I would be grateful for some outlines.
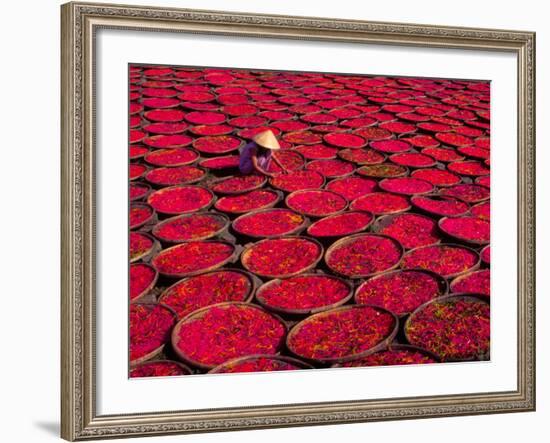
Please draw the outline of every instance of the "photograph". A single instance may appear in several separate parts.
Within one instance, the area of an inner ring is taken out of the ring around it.
[[[490,259],[491,222],[491,80],[485,79],[436,78],[355,73],[335,73],[135,63],[128,64],[128,295],[128,378],[302,370],[340,370],[355,367],[487,362],[491,360]]]

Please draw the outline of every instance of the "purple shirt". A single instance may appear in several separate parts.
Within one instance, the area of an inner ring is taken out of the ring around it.
[[[252,158],[258,151],[259,146],[253,141],[247,144],[242,148],[240,152],[239,167],[240,172],[244,174],[250,174],[254,169]],[[269,163],[271,155],[271,151],[262,149],[261,151],[268,151],[266,152],[261,152],[261,154],[257,156],[258,164],[262,169],[266,169]]]

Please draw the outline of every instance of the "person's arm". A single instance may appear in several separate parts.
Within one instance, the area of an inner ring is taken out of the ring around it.
[[[252,163],[254,167],[254,169],[260,173],[270,177],[277,175],[278,174],[272,173],[267,171],[268,163],[265,158],[259,158],[258,153],[257,151],[252,157]]]
[[[266,156],[261,159],[256,158],[256,162],[255,165],[256,169],[263,173],[263,174],[268,175],[272,177],[279,175],[281,173],[289,173],[288,169],[280,162],[275,153],[269,152]],[[281,168],[281,172],[267,172],[269,166],[272,161]]]
[[[276,174],[268,172],[266,167],[262,167],[264,166],[260,164],[261,163],[256,152],[252,157],[252,162],[254,169],[258,172],[267,176],[272,177],[276,175]]]
[[[263,171],[262,170],[259,164],[258,159],[257,153],[255,153],[251,156],[251,160],[253,165],[256,170],[261,171]]]
[[[270,158],[271,158],[272,162],[273,161],[281,168],[283,173],[289,173],[288,169],[281,163],[275,154],[272,154]]]

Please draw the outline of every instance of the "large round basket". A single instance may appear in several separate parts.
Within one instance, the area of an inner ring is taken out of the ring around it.
[[[322,364],[328,364],[341,363],[361,358],[386,348],[393,340],[397,333],[399,328],[399,320],[394,314],[382,308],[366,305],[352,305],[348,306],[344,306],[312,315],[303,320],[294,326],[287,335],[286,343],[289,350],[300,358],[310,361]],[[321,320],[326,317],[336,315],[343,312],[351,310],[363,309],[370,308],[384,314],[389,315],[393,318],[393,326],[390,332],[386,335],[378,342],[369,348],[360,352],[356,352],[342,356],[317,358],[314,357],[301,355],[292,344],[292,340],[298,335],[303,327],[310,322]]]
[[[483,303],[489,305],[490,305],[490,299],[486,296],[475,294],[459,294],[453,294],[442,297],[436,298],[420,306],[409,316],[405,322],[403,329],[406,339],[411,345],[415,345],[414,340],[411,339],[409,330],[411,323],[415,321],[415,317],[421,312],[433,303],[443,303],[461,301],[466,301]],[[446,358],[440,357],[444,362],[463,361],[468,361],[485,360],[489,359],[489,351],[485,353],[468,359]]]
[[[341,306],[348,302],[353,296],[353,287],[350,282],[342,278],[320,273],[307,273],[285,279],[274,279],[265,283],[256,290],[255,297],[259,304],[263,306],[268,310],[278,312],[282,314],[297,315],[307,315],[325,311]],[[265,291],[273,287],[292,280],[294,278],[301,278],[322,277],[333,279],[347,287],[347,293],[337,301],[330,304],[301,309],[295,309],[283,308],[269,303],[264,296]]]
[[[269,315],[278,321],[279,321],[285,330],[285,336],[287,329],[285,322],[276,315],[268,312],[258,306],[249,303],[237,302],[226,302],[208,306],[194,311],[179,321],[175,326],[172,331],[171,337],[172,347],[174,351],[180,359],[192,366],[203,369],[210,370],[219,365],[217,364],[208,364],[195,360],[183,352],[178,346],[179,333],[183,325],[195,320],[202,318],[207,312],[213,308],[218,308],[225,309],[234,306],[242,306],[251,309],[256,309],[261,312]],[[279,348],[284,344],[281,343],[278,350],[273,354],[277,356]]]
[[[183,214],[166,219],[161,222],[156,224],[153,228],[152,233],[158,239],[166,243],[173,243],[173,244],[191,241],[205,240],[222,235],[228,229],[230,222],[228,217],[222,214],[210,212],[206,213],[202,212],[197,213]],[[202,216],[211,218],[217,221],[219,226],[218,228],[210,232],[204,234],[182,239],[169,238],[168,236],[162,234],[161,229],[166,226],[175,222],[189,220],[198,216]]]
[[[161,354],[165,347],[166,343],[164,343],[159,346],[150,352],[140,357],[130,361],[130,368],[133,368],[138,365],[142,363],[150,360]],[[169,311],[174,318],[174,324],[177,320],[177,315],[172,309],[167,306],[161,304],[155,303],[137,303],[134,305],[140,305],[152,307],[152,308],[158,306]]]
[[[181,248],[192,243],[199,243],[197,242],[185,242],[163,250],[152,260],[152,264],[159,272],[161,274],[167,277],[178,278],[183,278],[207,272],[220,268],[228,263],[236,261],[240,251],[240,248],[228,241],[216,240],[200,241],[203,243],[219,243],[227,245],[234,251],[231,254],[224,258],[220,259],[220,261],[212,265],[183,272],[169,272],[159,269],[157,261],[159,256],[172,252],[177,248]]]
[[[241,262],[244,268],[253,273],[262,277],[271,278],[286,278],[307,272],[314,268],[323,256],[324,250],[323,246],[316,240],[304,237],[291,236],[289,237],[283,237],[271,239],[265,239],[255,243],[246,246],[241,255]],[[316,258],[306,265],[301,268],[294,271],[283,274],[265,272],[252,269],[248,261],[254,248],[267,242],[274,241],[293,241],[298,239],[301,240],[306,240],[316,246],[318,251]]]
[[[325,254],[325,262],[330,269],[339,274],[344,276],[344,277],[353,279],[366,278],[385,272],[391,271],[399,267],[401,261],[404,253],[404,248],[398,241],[386,235],[378,234],[363,233],[349,236],[342,238],[331,245],[327,250]],[[373,272],[347,273],[345,274],[333,268],[329,263],[334,253],[339,249],[348,245],[365,236],[371,236],[386,239],[392,243],[396,247],[399,252],[399,259],[393,264],[383,269],[377,270]]]
[[[301,214],[299,214],[290,209],[282,208],[269,208],[249,212],[238,217],[231,224],[233,231],[243,236],[256,239],[263,238],[274,238],[284,236],[297,234],[304,230],[310,223],[309,219]],[[269,234],[265,234],[250,232],[243,232],[239,227],[239,223],[241,223],[245,220],[266,214],[281,214],[285,213],[290,213],[297,217],[300,217],[302,221],[298,224],[288,230],[289,231]]]

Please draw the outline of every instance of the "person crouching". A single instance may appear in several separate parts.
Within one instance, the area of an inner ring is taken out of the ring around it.
[[[256,171],[265,175],[273,175],[268,172],[269,165],[274,158],[272,155],[273,151],[279,150],[280,146],[275,136],[271,130],[267,130],[257,134],[251,139],[253,140],[240,149],[239,169],[242,174],[250,174]]]

